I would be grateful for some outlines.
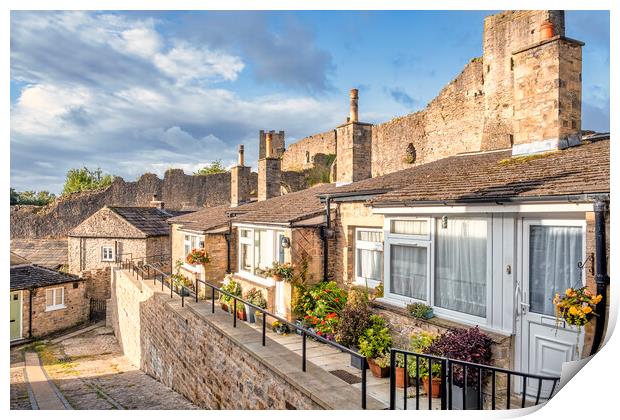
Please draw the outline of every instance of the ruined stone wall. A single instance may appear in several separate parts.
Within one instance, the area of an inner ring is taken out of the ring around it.
[[[173,169],[166,172],[163,180],[152,174],[145,174],[134,182],[126,182],[121,178],[117,178],[111,186],[104,190],[74,194],[69,197],[61,198],[46,207],[22,206],[11,206],[10,225],[11,238],[64,238],[68,232],[105,205],[130,206],[149,206],[155,192],[168,209],[195,208],[214,206],[228,203],[230,199],[230,172],[199,176],[185,175],[181,169]],[[248,182],[252,185],[250,189],[256,191],[257,173],[252,173]],[[294,187],[298,185],[291,182]]]
[[[127,277],[123,271],[115,270],[113,274],[112,289],[108,322],[112,326],[125,355],[143,371],[184,396],[204,409],[313,409],[356,408],[360,392],[327,372],[311,366],[312,374],[299,372],[299,358],[272,341],[266,348],[260,347],[259,332],[240,323],[235,329],[231,325],[230,316],[218,308],[215,315],[210,313],[210,304],[188,302],[182,308],[178,298],[171,299],[167,293],[159,291],[156,286]]]
[[[282,156],[282,171],[299,171],[313,167],[314,156],[318,154],[330,155],[331,154],[336,154],[336,134],[335,130],[331,130],[325,132],[306,137],[290,145]]]

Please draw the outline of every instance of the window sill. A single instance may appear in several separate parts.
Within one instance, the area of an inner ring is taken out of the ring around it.
[[[45,313],[46,312],[50,312],[58,310],[61,310],[66,308],[66,305],[59,305],[61,306],[56,306],[46,307]]]
[[[264,287],[275,287],[275,280],[268,278],[264,278],[247,273],[243,272],[238,272],[233,274],[240,279],[251,282],[257,285]]]
[[[379,309],[382,309],[410,319],[418,323],[419,323],[422,328],[425,324],[447,329],[462,328],[469,328],[477,326],[488,335],[496,343],[500,343],[513,335],[508,332],[491,329],[483,325],[472,323],[464,320],[460,321],[449,319],[437,314],[432,318],[427,320],[416,318],[409,314],[404,303],[396,300],[383,297],[384,298],[378,298],[373,302],[373,306]]]

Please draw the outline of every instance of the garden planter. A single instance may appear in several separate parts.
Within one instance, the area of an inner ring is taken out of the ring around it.
[[[190,291],[187,288],[183,287],[182,287],[179,294],[186,297],[191,295]]]
[[[282,276],[275,274],[273,275],[272,276],[273,280],[280,282],[283,280]]]
[[[429,378],[422,378],[422,383],[424,392],[428,395],[430,394],[432,398],[439,398],[441,395],[441,379],[437,378],[432,378],[429,384]]]
[[[257,322],[256,321],[256,309],[246,304],[244,304],[248,322],[253,323]]]
[[[244,309],[237,309],[237,317],[239,320],[246,321],[247,319],[246,313]]]
[[[396,367],[395,374],[396,383],[396,387],[400,388],[404,388],[405,386],[409,386],[409,377],[407,373],[405,371],[404,367]]]
[[[464,409],[463,404],[463,387],[453,384],[451,389],[452,393],[452,409],[459,410],[467,409],[468,410],[476,410],[478,407],[478,390],[470,386],[468,388],[467,386],[466,405]]]
[[[373,375],[374,376],[378,378],[384,378],[389,376],[389,367],[381,367],[377,364],[376,363],[374,359],[368,359],[367,358],[369,367]]]

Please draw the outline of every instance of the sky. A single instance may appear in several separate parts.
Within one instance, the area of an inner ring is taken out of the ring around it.
[[[493,11],[374,11],[218,12],[204,11],[138,12],[11,11],[10,140],[11,186],[19,191],[28,190],[60,192],[68,169],[85,166],[100,169],[131,181],[148,171],[162,176],[168,168],[183,168],[187,174],[219,158],[226,167],[235,163],[237,146],[245,143],[247,161],[256,169],[259,130],[285,130],[287,145],[306,136],[333,128],[347,118],[349,89],[355,87],[360,91],[360,120],[374,124],[423,109],[462,69],[471,58],[482,56],[483,19]],[[582,128],[609,131],[609,13],[604,11],[566,11],[566,36],[584,41]]]

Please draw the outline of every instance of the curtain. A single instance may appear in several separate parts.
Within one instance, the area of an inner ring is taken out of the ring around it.
[[[382,242],[382,232],[378,231],[357,230],[357,236],[358,234],[357,240],[363,241],[374,242]]]
[[[447,228],[442,228],[438,223],[436,239],[435,294],[435,306],[482,317],[486,317],[487,281],[487,220],[459,219],[448,219]]]
[[[422,300],[426,300],[427,271],[427,248],[414,246],[392,245],[390,249],[390,292],[396,294]]]
[[[381,251],[364,249],[357,249],[357,275],[367,280],[381,281],[382,277],[382,260],[383,256]]]
[[[428,233],[428,228],[426,220],[393,220],[391,223],[391,232],[398,234],[425,235]]]
[[[568,287],[577,288],[582,287],[581,273],[577,265],[583,258],[583,233],[581,227],[573,226],[552,226],[532,225],[530,229],[529,257],[530,305],[531,312],[549,315],[554,315],[553,299],[556,293],[563,294]]]

